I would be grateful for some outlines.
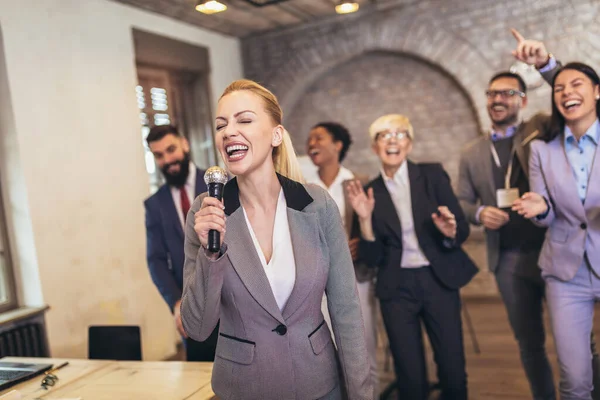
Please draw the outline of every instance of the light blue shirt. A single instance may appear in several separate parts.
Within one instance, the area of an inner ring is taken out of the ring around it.
[[[594,123],[578,141],[568,127],[565,127],[565,134],[564,141],[566,154],[572,169],[577,185],[577,191],[582,203],[585,201],[591,169],[593,164],[600,136],[600,125],[598,119]]]
[[[558,65],[556,60],[554,57],[550,57],[548,61],[548,64],[540,69],[539,70],[540,73],[543,73],[548,72],[557,67],[557,65]]]
[[[508,138],[514,136],[517,130],[518,125],[516,125],[508,127],[505,133],[500,133],[502,132],[492,130],[490,136],[492,141],[496,141]]]

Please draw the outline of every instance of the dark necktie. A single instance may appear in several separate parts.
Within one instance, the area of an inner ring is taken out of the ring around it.
[[[180,195],[182,211],[184,223],[185,225],[187,214],[190,208],[190,204],[188,196],[185,187],[182,187],[178,190],[180,190]]]

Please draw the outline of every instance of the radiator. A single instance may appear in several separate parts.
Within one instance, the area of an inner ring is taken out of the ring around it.
[[[43,324],[30,322],[12,328],[4,331],[0,332],[0,357],[10,356],[29,357],[48,357],[49,353],[46,340],[45,332],[45,328]]]

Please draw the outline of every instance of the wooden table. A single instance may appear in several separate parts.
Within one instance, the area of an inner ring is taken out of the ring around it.
[[[59,379],[55,386],[46,391],[41,386],[42,375],[0,392],[1,396],[13,390],[19,391],[22,400],[58,400],[62,399],[101,400],[205,400],[216,399],[211,387],[212,363],[198,362],[143,362],[55,359],[10,357],[2,359],[2,361],[60,364],[65,361],[69,361],[69,365],[55,372]]]

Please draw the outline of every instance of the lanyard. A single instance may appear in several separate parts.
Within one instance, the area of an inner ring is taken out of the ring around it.
[[[511,149],[508,165],[507,171],[505,177],[505,189],[510,189],[510,178],[512,173],[513,161],[514,156],[516,151],[516,147],[514,144]],[[492,142],[490,142],[490,146],[493,158],[496,165],[501,170],[501,165],[498,153],[494,146]]]

